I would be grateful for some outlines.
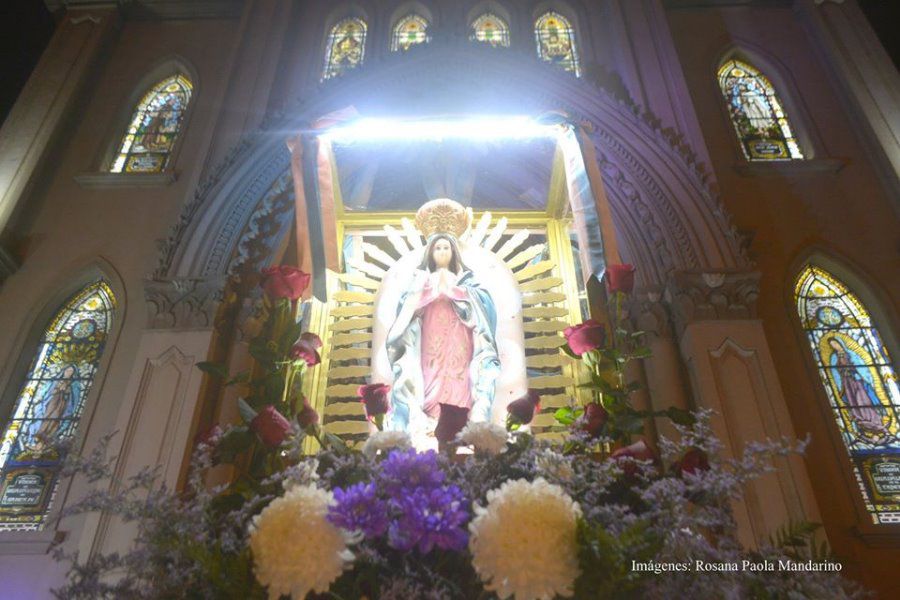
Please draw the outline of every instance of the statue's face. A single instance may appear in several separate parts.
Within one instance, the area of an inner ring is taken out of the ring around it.
[[[445,239],[440,239],[434,244],[432,258],[437,268],[448,268],[451,262],[453,255],[452,247],[449,241]]]

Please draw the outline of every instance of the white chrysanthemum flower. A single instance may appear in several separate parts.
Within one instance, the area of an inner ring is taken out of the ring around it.
[[[331,584],[355,558],[346,545],[351,541],[350,535],[331,523],[326,518],[329,506],[333,501],[332,493],[310,485],[293,487],[281,497],[274,500],[258,515],[253,518],[250,527],[250,546],[254,559],[254,571],[259,582],[268,587],[269,600],[276,600],[284,594],[297,599],[304,599],[309,591],[326,592]]]
[[[507,447],[508,434],[505,428],[499,426],[488,422],[469,422],[458,434],[456,439],[463,444],[473,446],[476,451],[483,452],[490,455],[495,455],[504,452]]]
[[[573,593],[573,585],[580,572],[577,553],[576,523],[581,514],[580,506],[558,486],[539,478],[532,483],[522,479],[503,483],[500,488],[487,492],[487,507],[474,506],[476,515],[469,527],[471,534],[469,546],[473,556],[473,565],[487,589],[495,592],[503,599],[514,596],[516,600],[550,600],[556,596],[570,597]]]
[[[572,480],[575,474],[570,462],[565,456],[549,448],[545,448],[535,456],[535,466],[537,470],[552,480],[567,482]]]
[[[384,451],[396,448],[403,450],[408,449],[412,447],[412,442],[408,434],[402,431],[378,431],[371,434],[362,447],[362,451],[367,457],[372,458],[377,455],[378,451]]]

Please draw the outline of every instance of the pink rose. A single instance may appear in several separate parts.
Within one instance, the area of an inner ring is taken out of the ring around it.
[[[309,332],[304,332],[291,349],[290,354],[291,358],[296,360],[303,359],[309,367],[314,366],[322,361],[317,349],[322,347],[322,341],[316,334]]]
[[[390,410],[390,401],[389,394],[391,389],[389,385],[381,383],[361,385],[358,389],[358,395],[365,407],[368,419],[373,419],[377,417],[382,416]]]
[[[262,280],[260,284],[268,297],[273,300],[284,299],[295,301],[300,298],[309,285],[312,276],[295,267],[282,265],[262,269]]]
[[[527,425],[533,420],[535,415],[540,411],[540,396],[536,390],[528,390],[526,395],[509,403],[507,409],[510,420],[519,425]]]
[[[626,476],[633,476],[638,470],[640,466],[633,461],[655,461],[656,457],[654,453],[643,440],[638,440],[640,441],[616,450],[611,454],[611,458],[619,462]],[[621,460],[630,458],[634,460]]]
[[[590,319],[578,325],[569,327],[564,330],[564,335],[567,341],[569,347],[573,353],[580,355],[603,346],[605,342],[605,330],[603,325],[596,320]]]
[[[609,416],[608,412],[600,403],[591,403],[586,405],[582,418],[581,429],[589,434],[593,438],[598,437],[607,421]]]
[[[710,466],[707,454],[698,448],[690,448],[676,465],[676,469],[681,473],[695,474],[699,471],[706,471],[710,469]]]
[[[615,265],[608,265],[604,277],[610,292],[622,292],[628,294],[633,290],[635,267],[630,264],[619,264]]]
[[[280,446],[291,429],[291,423],[271,405],[268,405],[262,409],[250,423],[250,427],[260,438],[267,447],[274,448]]]

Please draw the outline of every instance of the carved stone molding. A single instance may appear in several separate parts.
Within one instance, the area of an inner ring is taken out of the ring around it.
[[[709,171],[701,164],[681,134],[662,127],[659,119],[602,88],[519,53],[436,40],[396,57],[395,53],[321,84],[319,90],[288,109],[270,112],[258,131],[248,136],[197,189],[165,241],[160,242],[160,259],[153,278],[190,277],[203,278],[229,273],[265,262],[288,216],[286,191],[290,191],[289,155],[284,143],[285,133],[299,130],[310,120],[353,103],[362,114],[377,114],[385,106],[403,105],[412,114],[431,114],[442,109],[447,99],[464,95],[472,101],[472,89],[487,89],[477,100],[488,106],[500,103],[523,114],[539,114],[547,110],[563,110],[574,122],[588,122],[611,207],[627,257],[641,270],[644,285],[664,286],[672,271],[720,269],[732,270],[750,267]],[[473,65],[471,69],[458,70],[460,62]],[[409,94],[413,90],[428,89],[426,94]],[[489,89],[478,83],[491,80]]]
[[[743,320],[756,318],[756,301],[758,297],[760,273],[755,271],[725,272],[679,271],[672,274],[665,292],[665,299],[670,306],[676,330],[680,335],[688,325],[696,321],[713,320]]]
[[[668,309],[663,299],[664,294],[662,290],[636,291],[632,296],[628,308],[628,312],[635,330],[642,331],[649,335],[669,339],[673,339],[673,329]]]
[[[162,280],[146,279],[144,288],[148,311],[148,329],[189,329],[212,328],[217,310],[223,297],[224,277],[208,279],[176,279]]]

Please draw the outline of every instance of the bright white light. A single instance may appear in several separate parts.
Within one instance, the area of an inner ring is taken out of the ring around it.
[[[321,136],[337,143],[383,139],[427,139],[440,140],[450,138],[483,140],[506,139],[524,139],[542,137],[555,137],[564,131],[559,125],[548,125],[539,123],[530,117],[514,116],[499,116],[458,119],[438,120],[404,120],[365,118],[326,131]]]

